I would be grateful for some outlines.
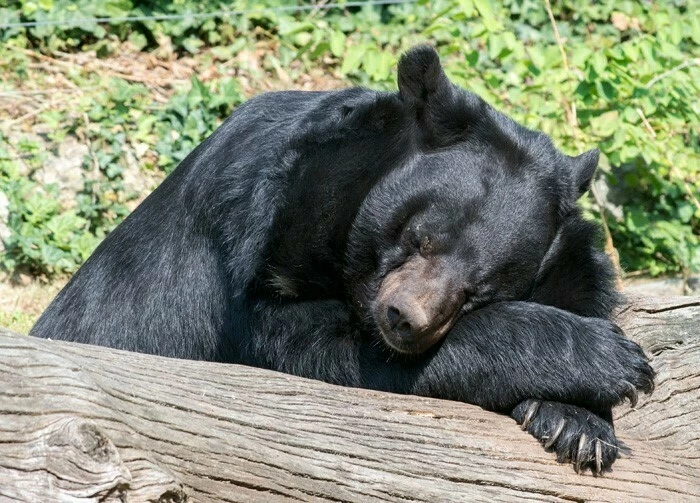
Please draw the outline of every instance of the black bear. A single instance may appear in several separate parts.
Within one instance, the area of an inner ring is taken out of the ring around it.
[[[200,145],[99,247],[48,308],[31,332],[35,335],[181,358],[248,364],[343,385],[459,400],[511,415],[563,461],[598,472],[610,466],[618,453],[610,409],[627,397],[634,403],[638,391],[651,392],[654,374],[639,346],[626,338],[608,318],[617,301],[611,265],[597,247],[597,226],[583,220],[575,202],[587,190],[597,164],[597,150],[572,158],[559,152],[546,135],[524,128],[448,80],[433,49],[419,46],[403,56],[398,66],[398,92],[386,93],[357,88],[333,92],[285,92],[264,94],[239,107],[219,129]]]

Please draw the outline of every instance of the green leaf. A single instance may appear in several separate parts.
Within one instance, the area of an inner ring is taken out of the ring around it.
[[[694,206],[689,203],[684,203],[679,205],[677,211],[679,217],[682,222],[687,223],[691,220],[695,212]]]
[[[334,30],[331,34],[330,41],[330,45],[331,53],[336,57],[341,57],[344,53],[347,40],[346,35],[342,31]]]
[[[590,48],[585,45],[575,45],[572,50],[571,55],[571,63],[573,67],[583,68],[593,52]]]
[[[615,110],[601,114],[601,115],[597,117],[591,118],[590,123],[593,131],[600,136],[605,137],[610,136],[616,132],[620,128],[619,113]]]
[[[683,37],[683,27],[680,21],[677,20],[672,23],[670,28],[670,38],[671,42],[675,44],[679,44]]]
[[[200,50],[200,49],[204,44],[204,42],[198,38],[194,37],[189,37],[185,39],[181,42],[183,48],[192,54],[197,54]]]
[[[366,45],[353,45],[347,50],[340,71],[344,74],[348,74],[357,71],[362,61],[363,56],[366,54],[368,49]]]
[[[607,66],[607,58],[603,51],[598,51],[592,54],[591,60],[591,64],[594,69],[598,75],[602,75],[605,71]]]
[[[146,37],[142,34],[138,32],[133,32],[129,35],[128,40],[139,50],[145,48],[148,44]]]
[[[503,29],[503,25],[497,20],[494,14],[489,0],[473,0],[473,3],[480,15],[483,23],[487,30],[491,32]]]
[[[475,4],[474,0],[459,0],[458,3],[463,14],[467,17],[473,17],[476,13]]]
[[[691,26],[691,38],[695,44],[700,45],[700,17],[696,15],[690,18]]]

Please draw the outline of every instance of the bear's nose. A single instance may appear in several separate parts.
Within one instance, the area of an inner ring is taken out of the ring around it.
[[[386,312],[386,317],[392,332],[399,337],[403,339],[409,339],[415,336],[422,331],[426,327],[427,321],[425,314],[421,309],[417,308],[412,309],[408,306],[389,305]]]

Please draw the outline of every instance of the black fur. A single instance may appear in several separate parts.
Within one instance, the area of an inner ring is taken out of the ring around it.
[[[261,95],[242,106],[205,141],[105,240],[52,303],[33,329],[31,334],[173,357],[248,364],[344,385],[460,400],[514,416],[521,424],[530,411],[526,427],[541,440],[565,417],[567,427],[555,447],[561,460],[576,459],[582,467],[589,466],[593,446],[571,447],[583,434],[613,446],[603,452],[602,468],[609,466],[617,449],[609,408],[653,387],[653,372],[640,348],[607,320],[617,301],[610,262],[597,248],[597,227],[582,220],[575,201],[587,189],[597,162],[597,150],[572,159],[559,152],[545,135],[523,128],[475,96],[449,83],[432,48],[418,47],[403,57],[399,65],[399,93],[352,89],[335,92],[286,92]],[[386,310],[376,297],[392,271],[401,270],[411,260],[427,260],[447,270],[462,312],[445,337],[420,354],[402,354],[388,347],[405,334],[389,334],[379,328]]]

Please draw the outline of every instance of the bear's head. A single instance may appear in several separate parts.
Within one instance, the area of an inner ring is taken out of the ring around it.
[[[421,353],[442,339],[462,314],[493,302],[527,299],[531,294],[539,272],[565,219],[576,212],[576,200],[587,190],[599,160],[597,149],[572,158],[558,151],[546,135],[524,128],[497,111],[480,98],[453,85],[443,71],[436,52],[428,47],[418,47],[405,54],[399,64],[399,98],[404,108],[405,132],[411,139],[407,161],[386,173],[364,200],[351,227],[346,252],[347,284],[353,285],[352,297],[363,318],[378,328],[384,341],[394,350],[408,354]]]

